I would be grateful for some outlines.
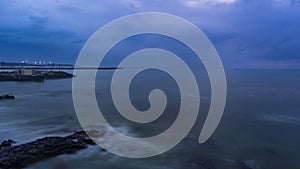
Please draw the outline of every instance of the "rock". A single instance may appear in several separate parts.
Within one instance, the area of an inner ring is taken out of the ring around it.
[[[1,143],[0,147],[6,147],[10,146],[14,143],[16,143],[16,142],[10,139],[8,140],[6,140]]]
[[[42,74],[45,79],[61,79],[68,78],[72,78],[75,76],[72,74],[70,74],[66,72],[60,71],[51,71],[47,72],[43,72]]]
[[[33,75],[20,75],[16,73],[12,74],[0,74],[0,82],[3,81],[12,81],[27,82],[27,81],[34,82],[42,82],[44,81],[44,77],[43,76]]]
[[[2,95],[1,97],[0,95],[0,100],[13,100],[16,98],[14,96],[10,95]]]
[[[23,144],[16,146],[11,146],[12,140],[7,141],[2,145],[8,145],[0,148],[0,169],[20,169],[25,167],[36,162],[43,160],[60,155],[65,154],[71,154],[75,153],[80,150],[84,149],[88,147],[88,145],[95,145],[95,143],[88,137],[84,131],[79,131],[70,136],[62,137],[47,137],[28,143]]]
[[[0,82],[3,81],[19,81],[28,82],[26,81],[35,82],[43,82],[48,79],[58,79],[71,78],[75,77],[74,75],[66,72],[60,71],[41,71],[33,69],[32,68],[32,73],[31,75],[27,75],[21,74],[17,71],[11,72],[0,72]]]

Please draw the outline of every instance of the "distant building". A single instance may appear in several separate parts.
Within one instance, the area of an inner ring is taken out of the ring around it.
[[[33,69],[21,69],[17,70],[18,74],[23,75],[28,75],[32,76],[33,74]]]

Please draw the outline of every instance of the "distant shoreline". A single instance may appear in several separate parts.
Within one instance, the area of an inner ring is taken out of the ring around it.
[[[0,62],[0,70],[11,70],[24,69],[28,69],[47,70],[76,70],[74,69],[85,70],[93,69],[102,70],[109,70],[122,69],[118,67],[107,66],[109,67],[79,67],[75,65],[69,64],[63,64],[49,63],[43,64],[35,63],[37,64],[31,63],[24,63],[6,62]]]
[[[11,72],[0,72],[0,82],[6,81],[10,81],[29,82],[43,82],[48,79],[63,79],[76,77],[74,75],[66,72],[60,71],[43,71],[32,69],[18,69],[18,70]]]

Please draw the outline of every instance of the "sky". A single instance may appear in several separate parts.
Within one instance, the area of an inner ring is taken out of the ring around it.
[[[11,61],[20,62],[27,59],[29,62],[40,61],[45,62],[68,63],[74,63],[80,51],[84,44],[93,33],[106,24],[117,18],[130,14],[141,12],[161,12],[173,14],[183,18],[193,23],[205,33],[215,46],[225,67],[230,68],[273,68],[277,69],[286,68],[300,68],[300,0],[88,0],[11,0],[9,1],[0,1],[0,61]]]

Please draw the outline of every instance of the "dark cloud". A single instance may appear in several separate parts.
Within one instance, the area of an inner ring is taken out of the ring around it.
[[[100,27],[118,17],[137,12],[154,11],[171,13],[184,18],[192,22],[205,32],[212,41],[216,47],[225,64],[235,67],[238,66],[256,65],[278,62],[294,62],[300,59],[299,52],[300,38],[300,4],[295,0],[261,0],[257,1],[239,0],[212,0],[208,2],[200,0],[153,0],[149,1],[129,0],[111,1],[107,0],[90,2],[84,1],[62,0],[55,1],[51,0],[38,1],[36,0],[14,0],[12,1],[0,1],[0,48],[1,52],[0,56],[0,60],[23,60],[24,55],[35,59],[45,55],[45,60],[50,59],[74,62],[84,42]]]

